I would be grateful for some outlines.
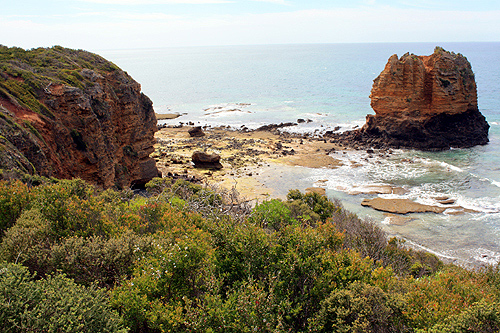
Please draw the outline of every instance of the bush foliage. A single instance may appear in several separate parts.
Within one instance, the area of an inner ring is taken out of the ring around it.
[[[17,264],[2,264],[0,268],[0,328],[2,332],[86,332],[126,332],[122,319],[117,312],[110,307],[105,290],[101,290],[92,286],[88,288],[79,285],[61,274],[50,276],[41,280],[35,280],[25,267]]]
[[[291,191],[285,200],[274,199],[260,203],[252,209],[233,191],[223,191],[183,181],[156,178],[147,185],[148,195],[135,195],[130,191],[99,190],[79,179],[73,180],[52,180],[31,188],[18,181],[0,181],[0,224],[2,235],[0,253],[3,262],[0,268],[0,324],[5,332],[50,331],[212,332],[497,332],[500,326],[500,274],[498,266],[476,272],[444,264],[433,255],[405,248],[402,240],[390,239],[371,221],[360,219],[324,196]]]

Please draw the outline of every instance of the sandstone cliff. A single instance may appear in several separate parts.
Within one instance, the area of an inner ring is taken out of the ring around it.
[[[153,150],[156,120],[150,99],[141,92],[141,87],[125,72],[99,56],[85,51],[68,49],[57,46],[49,49],[40,48],[27,51],[22,49],[0,46],[0,167],[5,175],[12,172],[35,174],[49,177],[68,178],[78,177],[106,188],[111,187],[123,188],[143,184],[159,174],[155,162],[149,155]]]
[[[478,108],[475,78],[470,64],[464,56],[446,51],[437,46],[434,52],[431,56],[418,56],[407,53],[398,59],[397,55],[391,56],[383,71],[374,81],[370,97],[375,115],[368,115],[366,124],[357,134],[358,139],[392,146],[425,149],[446,149],[452,147],[468,147],[487,143],[489,126]]]

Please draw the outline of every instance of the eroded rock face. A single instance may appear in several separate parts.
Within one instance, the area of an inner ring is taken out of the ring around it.
[[[369,138],[384,142],[390,146],[407,147],[423,149],[446,149],[452,147],[468,147],[487,143],[489,126],[484,117],[478,110],[476,85],[471,65],[464,56],[446,51],[438,47],[431,56],[418,56],[407,53],[400,58],[395,55],[391,56],[383,71],[374,81],[370,97],[375,115],[368,115],[366,124],[357,135],[366,141]]]
[[[143,184],[159,174],[154,161],[149,155],[153,150],[156,119],[151,100],[141,92],[141,86],[126,73],[97,55],[82,51],[76,51],[58,47],[58,49],[46,49],[45,57],[65,55],[57,64],[62,67],[71,66],[71,77],[65,82],[56,78],[65,76],[57,71],[53,78],[49,73],[44,76],[33,74],[33,85],[41,88],[32,90],[38,104],[38,108],[22,103],[13,93],[5,88],[12,86],[12,80],[24,83],[29,74],[43,72],[44,68],[36,68],[29,62],[22,64],[11,62],[12,71],[21,66],[29,73],[23,77],[15,77],[11,74],[1,73],[4,81],[0,81],[0,87],[5,87],[0,96],[3,107],[3,116],[0,122],[2,134],[13,127],[8,124],[17,123],[17,131],[25,129],[20,137],[11,129],[5,138],[23,157],[22,161],[29,160],[36,172],[41,175],[62,178],[81,178],[105,188],[113,187],[122,188]],[[86,67],[80,66],[78,61],[84,58]]]

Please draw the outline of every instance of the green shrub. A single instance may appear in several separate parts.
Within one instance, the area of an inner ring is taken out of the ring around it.
[[[298,223],[292,216],[292,213],[288,206],[279,199],[274,199],[267,201],[265,201],[259,204],[253,209],[252,214],[249,219],[250,222],[258,225],[262,227],[271,229],[275,230],[279,230],[283,227],[288,225],[292,225]]]
[[[78,283],[86,285],[90,285],[95,282],[101,287],[105,287],[110,288],[131,277],[133,265],[135,261],[149,253],[152,249],[152,245],[153,241],[152,237],[141,237],[129,232],[116,238],[105,239],[100,236],[94,236],[89,238],[77,237],[72,237],[65,239],[59,244],[54,244],[50,249],[47,258],[41,258],[46,264],[50,271],[61,271]]]
[[[202,186],[200,185],[195,184],[182,179],[178,179],[171,187],[171,191],[174,195],[179,197],[183,199],[188,199],[202,190]]]
[[[195,302],[211,289],[216,280],[214,274],[214,251],[210,243],[210,236],[206,232],[191,226],[179,225],[180,229],[173,227],[170,234],[168,230],[163,232],[151,254],[139,261],[135,266],[133,277],[112,291],[112,303],[123,315],[128,325],[137,331],[149,328],[163,332],[180,331],[184,328],[184,317],[190,302]]]
[[[334,224],[337,229],[344,234],[344,243],[345,247],[358,251],[364,256],[367,256],[375,260],[381,260],[383,258],[387,244],[387,238],[385,233],[371,221],[366,219],[362,220],[356,215],[349,212],[343,209],[338,209],[328,221]]]
[[[34,208],[23,213],[14,227],[8,230],[0,246],[0,255],[9,262],[15,262],[24,264],[33,272],[38,272],[41,276],[58,271],[63,272],[78,283],[89,285],[95,282],[101,286],[111,287],[123,279],[131,276],[133,262],[151,250],[152,236],[139,236],[134,234],[130,230],[111,238],[106,238],[101,236],[79,237],[71,237],[58,239],[54,236],[49,222],[38,209]]]
[[[494,333],[500,331],[500,304],[497,302],[489,302],[482,300],[474,304],[458,315],[451,317],[447,323],[439,323],[427,332],[434,333]]]
[[[272,257],[270,277],[277,277],[275,289],[276,298],[281,302],[289,303],[290,311],[285,318],[285,322],[296,331],[300,331],[306,328],[308,317],[318,309],[319,303],[339,283],[344,280],[349,280],[354,277],[353,273],[361,275],[365,274],[364,265],[368,264],[368,268],[372,268],[370,264],[362,261],[356,253],[341,251],[342,237],[331,224],[320,224],[317,228],[290,226],[273,235],[277,238]],[[338,282],[332,281],[334,277]]]
[[[164,214],[177,214],[178,210],[174,208],[167,204],[163,204],[151,201],[139,206],[136,211],[137,216],[140,218],[140,224],[131,229],[140,234],[155,234],[158,230],[163,229],[162,220]]]
[[[489,285],[493,286],[500,294],[500,262],[495,265],[491,265],[482,270],[481,272],[487,280]]]
[[[414,280],[408,285],[408,290],[405,296],[408,305],[405,311],[405,315],[412,328],[426,329],[431,327],[438,323],[447,323],[477,302],[485,302],[490,303],[496,300],[496,290],[489,285],[487,280],[483,275],[468,271],[457,266],[449,266],[434,275]]]
[[[55,184],[49,184],[35,189],[36,200],[34,204],[48,221],[50,221],[50,227],[54,237],[61,238],[72,236],[108,235],[113,232],[113,228],[104,217],[103,212],[104,205],[95,194],[95,188],[91,185],[80,179],[62,180]]]
[[[0,206],[14,209],[1,217],[9,224],[0,246],[0,256],[9,262],[21,263],[43,280],[35,281],[22,266],[11,265],[20,272],[15,279],[20,288],[7,293],[16,294],[25,310],[6,308],[1,314],[12,324],[20,317],[26,330],[50,331],[52,326],[42,329],[35,325],[53,325],[42,321],[34,323],[27,319],[49,310],[38,304],[42,297],[53,303],[61,322],[53,321],[57,329],[70,331],[81,322],[62,314],[73,306],[66,303],[78,299],[83,307],[89,302],[72,296],[76,289],[83,295],[96,292],[96,299],[106,303],[97,286],[111,288],[112,306],[123,315],[127,324],[136,332],[291,332],[358,332],[438,332],[493,331],[498,329],[498,312],[495,307],[500,301],[499,266],[480,271],[469,271],[453,266],[444,266],[434,255],[409,249],[397,238],[389,239],[372,221],[360,219],[324,197],[291,191],[287,201],[270,200],[257,205],[251,215],[232,192],[226,192],[181,181],[171,185],[169,180],[158,179],[147,186],[155,195],[149,197],[137,196],[131,191],[99,191],[81,180],[45,181],[33,189],[18,183],[0,182]],[[63,301],[55,300],[56,291],[47,296],[38,283],[50,290],[55,286],[68,297]],[[87,315],[97,320],[103,317],[88,310]]]
[[[445,265],[434,255],[426,252],[413,250],[404,246],[404,241],[394,237],[389,240],[381,260],[387,265],[390,265],[398,275],[405,276],[411,275],[416,278],[432,275],[442,269]]]
[[[4,90],[4,94],[6,92],[19,102],[19,104],[36,113],[44,115],[50,115],[50,111],[48,110],[46,106],[39,101],[33,88],[27,82],[19,81],[12,79],[8,79],[0,82],[0,89]]]
[[[289,206],[292,211],[292,216],[305,223],[309,223],[313,225],[320,221],[325,221],[336,213],[341,212],[341,207],[327,198],[327,197],[314,192],[312,193],[303,194],[297,190],[292,190],[287,194],[287,198]]]
[[[50,276],[46,279],[35,281],[26,268],[20,265],[9,264],[0,266],[0,331],[5,332],[102,332],[126,332],[123,321],[115,311],[109,306],[106,292],[93,287],[86,288],[78,285],[63,275]]]
[[[228,223],[226,222],[213,226],[210,232],[212,236],[213,246],[218,250],[214,253],[217,259],[217,274],[223,278],[223,290],[226,291],[231,288],[236,284],[252,279],[261,280],[267,277],[272,266],[274,258],[273,241],[263,229],[254,225],[245,225]]]
[[[15,222],[25,208],[28,207],[31,201],[32,197],[27,186],[19,181],[12,181],[12,182],[0,180],[0,239],[9,228],[13,226]]]
[[[310,321],[309,326],[311,332],[357,332],[361,333],[370,332],[402,332],[407,331],[403,323],[403,319],[402,312],[404,308],[404,303],[402,299],[399,295],[389,294],[377,287],[365,283],[355,282],[344,289],[337,289],[331,292],[331,294],[321,302],[320,309]]]
[[[208,294],[203,297],[203,302],[197,307],[188,307],[186,315],[186,331],[205,332],[237,333],[244,332],[271,332],[275,333],[284,332],[290,332],[290,327],[287,326],[284,319],[289,311],[288,302],[279,302],[275,297],[272,285],[268,287],[264,284],[251,280],[242,283],[231,290],[223,297],[219,295]]]
[[[21,263],[29,267],[31,271],[38,271],[45,274],[46,268],[46,262],[39,260],[45,257],[53,241],[50,229],[50,222],[46,220],[37,208],[33,208],[23,212],[14,226],[8,230],[0,246],[0,253],[2,257],[9,262]]]
[[[374,260],[382,262],[384,266],[390,266],[398,276],[407,276],[420,277],[432,274],[438,271],[443,267],[443,263],[434,255],[423,251],[416,251],[406,247],[403,240],[394,237],[388,240],[385,232],[369,219],[362,220],[358,216],[343,209],[338,209],[327,222],[333,223],[338,230],[344,234],[344,247],[357,251],[364,257],[369,257]],[[340,207],[340,203],[335,204]]]
[[[172,186],[172,182],[171,178],[165,178],[155,177],[146,184],[145,187],[148,192],[149,193],[153,195],[160,195],[165,190],[171,187]]]

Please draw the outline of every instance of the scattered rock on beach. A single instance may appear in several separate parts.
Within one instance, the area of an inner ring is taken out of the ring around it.
[[[308,187],[310,188],[306,188],[305,191],[306,194],[311,193],[316,193],[320,195],[326,195],[326,190],[324,188],[312,187]]]
[[[197,126],[190,129],[188,132],[191,137],[201,137],[205,136],[205,134],[202,129],[201,126]]]
[[[258,128],[254,131],[270,131],[272,132],[280,128],[293,126],[297,126],[297,123],[287,122],[288,123],[273,124],[265,125]]]
[[[437,201],[441,204],[446,205],[450,205],[455,203],[455,200],[453,199],[446,199],[448,200],[443,200]]]
[[[171,113],[167,114],[161,114],[155,113],[157,120],[170,120],[175,119],[181,116],[180,114],[175,114]]]
[[[422,204],[414,202],[408,199],[387,199],[378,197],[373,199],[364,199],[361,205],[371,207],[374,209],[381,211],[399,214],[416,213],[430,212],[435,213],[442,213],[447,209],[443,207]]]
[[[385,221],[387,223],[391,225],[403,226],[412,221],[415,220],[415,219],[411,217],[398,215],[389,213],[384,213],[384,216],[386,216]]]
[[[399,195],[406,194],[408,191],[401,187],[395,187],[388,185],[368,185],[364,186],[355,186],[347,193],[351,195],[368,194],[394,194]]]
[[[197,168],[220,169],[224,168],[220,162],[220,157],[217,153],[208,154],[204,152],[199,151],[195,151],[192,155],[192,163],[193,161],[195,167]]]

